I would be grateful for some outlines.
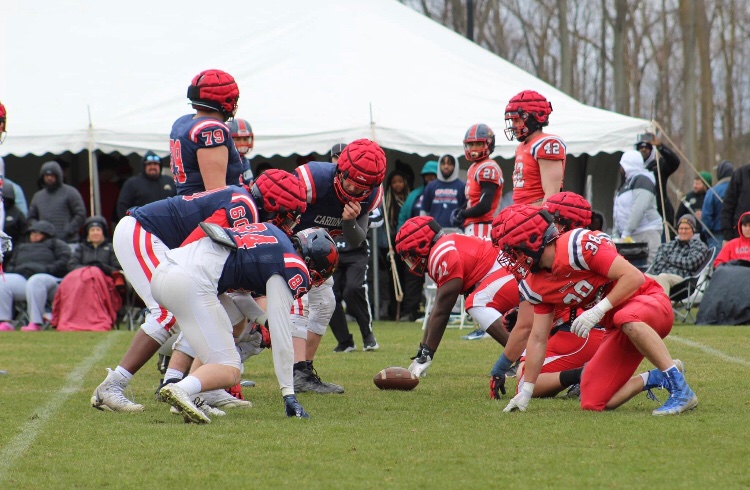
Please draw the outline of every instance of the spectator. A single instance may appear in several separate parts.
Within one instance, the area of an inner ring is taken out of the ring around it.
[[[425,187],[420,215],[432,216],[441,227],[448,228],[452,227],[451,220],[451,213],[456,209],[465,205],[466,201],[465,192],[465,182],[459,179],[459,166],[455,157],[445,154],[439,160],[439,171],[437,175],[437,180],[433,181]]]
[[[423,181],[423,185],[418,187],[411,191],[405,200],[398,218],[398,230],[410,218],[420,215],[421,207],[422,209],[423,194],[426,186],[437,178],[438,161],[432,160],[425,163],[421,171]]]
[[[27,222],[26,218],[17,207],[15,203],[15,189],[13,185],[8,185],[7,180],[4,184],[3,201],[5,209],[5,221],[3,231],[10,236],[14,247],[19,246],[26,232]],[[8,261],[12,256],[13,250],[4,254],[3,260]]]
[[[28,206],[24,191],[23,191],[22,187],[13,181],[7,178],[5,178],[3,182],[3,190],[12,186],[14,190],[15,200],[15,206],[23,215],[25,219],[28,215]]]
[[[74,244],[79,241],[79,231],[86,218],[84,202],[79,192],[73,187],[63,182],[63,172],[60,164],[54,161],[48,161],[41,166],[40,173],[40,181],[43,188],[35,193],[32,198],[29,210],[28,220],[31,224],[38,220],[43,220],[49,222],[55,227],[55,236],[67,243]]]
[[[59,331],[76,331],[80,330],[103,331],[111,330],[115,322],[117,313],[122,305],[122,297],[116,288],[115,279],[119,279],[124,287],[124,280],[119,272],[120,266],[111,243],[107,237],[107,221],[101,216],[92,216],[86,220],[84,227],[86,231],[85,239],[72,255],[68,263],[68,273],[61,282],[54,297],[52,319],[51,323]],[[79,308],[82,303],[87,303],[88,308]]]
[[[639,136],[639,141],[635,144],[635,148],[640,152],[644,160],[645,168],[653,174],[657,185],[656,196],[658,213],[666,219],[667,223],[674,223],[674,209],[668,197],[667,190],[667,186],[668,178],[677,170],[681,163],[679,159],[670,149],[660,142],[660,139],[654,134],[650,133],[646,133]]]
[[[397,232],[407,220],[420,214],[423,198],[423,193],[426,186],[431,182],[437,179],[438,165],[437,161],[432,160],[425,163],[421,171],[424,184],[410,192],[403,205],[399,214],[397,230],[393,232],[394,240]],[[415,321],[419,316],[419,310],[424,283],[424,276],[418,276],[414,274],[406,273],[403,277],[402,287],[404,295],[401,307],[400,319],[407,321]]]
[[[379,285],[381,293],[381,314],[386,313],[381,317],[395,318],[400,317],[396,300],[393,281],[389,280],[391,276],[391,262],[389,258],[389,245],[392,249],[395,244],[395,237],[398,231],[398,218],[401,210],[410,192],[407,182],[407,175],[397,169],[391,172],[386,179],[384,202],[383,208],[386,225],[379,229],[377,246],[380,250],[380,268],[385,274]],[[399,281],[403,282],[405,275],[404,263],[399,256],[394,257]],[[383,307],[387,304],[387,313]]]
[[[661,242],[661,226],[662,222],[657,211],[656,196],[656,180],[652,173],[646,170],[642,155],[638,151],[630,150],[623,153],[620,161],[620,165],[625,175],[625,180],[617,192],[614,204],[614,236],[622,238],[626,241],[643,242],[647,243],[649,250],[648,263],[651,263]]]
[[[686,214],[690,214],[696,217],[696,223],[695,232],[699,235],[702,231],[702,227],[701,223],[702,217],[702,206],[706,195],[707,189],[712,185],[712,175],[708,172],[704,171],[699,173],[700,175],[696,176],[693,182],[693,190],[685,195],[680,204],[677,211],[677,216],[681,217]],[[679,224],[675,222],[675,227]]]
[[[0,281],[0,330],[12,330],[13,306],[14,301],[26,300],[29,323],[20,329],[24,331],[39,331],[43,322],[43,316],[46,303],[52,299],[59,283],[67,270],[66,266],[71,255],[70,247],[55,237],[55,226],[45,220],[38,220],[29,227],[29,243],[19,244],[7,266],[4,281]]]
[[[692,214],[685,214],[679,220],[677,226],[677,237],[673,240],[659,246],[650,271],[647,275],[655,280],[664,290],[669,297],[671,287],[681,282],[686,278],[696,273],[708,252],[707,246],[700,240],[694,237],[696,229],[696,220]]]
[[[147,151],[142,160],[142,169],[140,174],[129,178],[124,184],[117,201],[116,217],[118,221],[125,216],[128,209],[137,206],[143,206],[152,202],[174,196],[176,192],[173,178],[161,174],[162,164],[160,157],[151,151]]]
[[[706,228],[705,232],[707,236],[706,242],[709,247],[715,247],[715,251],[720,249],[724,238],[721,219],[722,209],[722,203],[728,187],[734,169],[731,161],[723,160],[717,165],[717,181],[715,185],[708,190],[702,208],[702,220]]]
[[[714,261],[715,268],[735,260],[739,260],[750,261],[750,212],[745,212],[738,221],[737,228],[740,237],[728,241],[723,247]]]
[[[743,235],[737,235],[735,225],[743,214],[750,210],[750,164],[747,164],[734,171],[725,193],[721,214],[721,223],[725,242]]]

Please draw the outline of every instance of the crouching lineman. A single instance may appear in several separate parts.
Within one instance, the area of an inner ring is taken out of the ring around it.
[[[409,272],[422,276],[426,271],[437,285],[436,298],[421,342],[409,370],[417,376],[424,376],[432,361],[446,328],[450,314],[459,294],[466,294],[465,310],[479,323],[481,328],[503,346],[507,340],[508,332],[502,327],[502,314],[518,305],[519,301],[518,285],[513,276],[497,264],[498,251],[491,242],[480,237],[460,234],[445,234],[432,217],[422,216],[407,220],[396,235],[396,250],[409,268]]]
[[[184,336],[202,364],[189,375],[177,383],[167,384],[158,393],[166,402],[180,410],[186,422],[209,423],[211,419],[190,400],[199,392],[232,387],[240,381],[241,359],[235,346],[232,321],[218,296],[231,289],[242,290],[267,297],[267,311],[275,371],[279,382],[287,416],[305,418],[310,417],[296,399],[293,384],[293,354],[290,313],[292,302],[307,293],[309,287],[322,284],[334,269],[338,259],[338,253],[334,242],[324,230],[314,228],[301,231],[290,238],[273,224],[257,223],[229,229],[210,224],[200,225],[207,237],[166,253],[166,258],[153,273],[152,286],[153,297],[174,314],[180,325]]]
[[[607,330],[601,345],[583,372],[581,383],[581,408],[598,411],[616,408],[640,392],[646,383],[663,385],[671,394],[666,403],[653,411],[653,415],[674,415],[697,407],[698,399],[673,361],[663,340],[672,328],[673,314],[669,300],[658,285],[620,256],[611,242],[587,230],[575,229],[560,235],[549,212],[528,205],[515,205],[513,211],[495,233],[502,253],[502,264],[517,276],[523,277],[524,294],[534,306],[534,320],[527,345],[524,381],[517,394],[505,408],[506,412],[527,409],[541,369],[557,306],[581,307],[586,310],[572,321],[571,331],[584,339],[597,324],[604,326]],[[646,379],[631,378],[644,356],[656,367]]]
[[[115,370],[109,370],[108,376],[95,390],[91,400],[92,407],[106,411],[136,412],[144,410],[144,406],[130,401],[123,393],[133,376],[177,330],[174,315],[154,300],[150,284],[153,272],[164,259],[167,250],[179,247],[204,220],[223,226],[236,226],[269,220],[289,234],[305,208],[304,193],[299,180],[291,174],[280,170],[268,171],[249,189],[239,186],[229,186],[188,196],[177,196],[132,209],[118,224],[114,232],[113,245],[118,259],[129,281],[146,306],[146,317],[126,353]],[[183,356],[179,372],[187,371],[192,360],[189,356]]]

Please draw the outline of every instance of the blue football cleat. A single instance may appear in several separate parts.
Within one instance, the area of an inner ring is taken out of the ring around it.
[[[675,366],[665,373],[666,388],[670,391],[670,397],[663,405],[652,412],[652,415],[660,416],[667,415],[676,415],[686,411],[694,409],[698,403],[698,398],[688,385],[682,373]]]
[[[285,405],[285,409],[287,417],[310,418],[310,415],[306,412],[302,406],[298,401],[295,395],[288,395],[283,397]]]

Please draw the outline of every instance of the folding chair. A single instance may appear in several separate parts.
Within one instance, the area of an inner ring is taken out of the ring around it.
[[[123,295],[123,303],[116,320],[115,324],[115,328],[119,330],[124,325],[130,331],[136,330],[143,322],[145,318],[146,307],[131,284],[123,274],[122,277],[125,278],[125,291]]]
[[[696,319],[692,312],[693,307],[699,303],[711,277],[713,257],[715,251],[715,247],[711,247],[708,251],[706,256],[694,274],[672,287],[669,296],[672,304],[675,317],[680,319],[684,323],[689,319],[691,323],[695,323]]]

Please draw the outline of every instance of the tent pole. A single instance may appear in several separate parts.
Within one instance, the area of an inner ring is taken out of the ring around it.
[[[88,149],[89,181],[89,208],[91,211],[91,215],[100,215],[100,190],[98,174],[98,168],[95,163],[94,146],[94,130],[90,110],[90,106],[87,106],[89,122],[88,131]]]

